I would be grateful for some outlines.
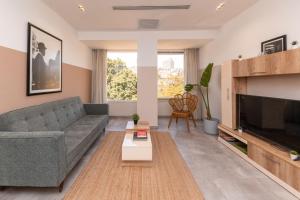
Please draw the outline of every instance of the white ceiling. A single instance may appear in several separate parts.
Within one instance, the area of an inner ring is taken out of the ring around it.
[[[160,19],[160,24],[158,30],[189,30],[209,28],[218,28],[231,19],[258,1],[256,0],[150,0],[97,0],[42,0],[71,24],[77,31],[96,30],[138,30],[138,19]],[[167,10],[145,11],[113,11],[111,6],[122,5],[130,6],[147,5],[181,5],[183,4],[188,4],[192,7],[188,10]],[[216,11],[216,6],[223,1],[227,2],[221,11]],[[81,12],[78,8],[79,3],[85,6],[86,10],[85,12]]]
[[[119,50],[136,50],[137,48],[137,43],[136,41],[126,40],[99,40],[91,41],[93,40],[89,40],[85,41],[82,41],[88,46],[93,49],[98,49]],[[198,48],[209,42],[211,40],[201,39],[187,39],[183,40],[159,40],[158,43],[158,50],[181,50],[189,48]]]

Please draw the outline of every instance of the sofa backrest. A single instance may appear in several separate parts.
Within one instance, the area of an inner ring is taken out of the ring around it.
[[[0,131],[15,131],[19,132],[36,131],[55,131],[64,130],[68,126],[86,114],[80,99],[79,97],[73,97],[67,99],[46,103],[40,105],[28,107],[16,110],[0,115]]]

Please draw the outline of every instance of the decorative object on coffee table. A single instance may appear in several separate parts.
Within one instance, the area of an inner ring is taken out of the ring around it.
[[[133,120],[135,125],[137,125],[138,122],[140,118],[138,114],[137,115],[136,113],[132,115],[132,120]]]
[[[287,35],[283,35],[279,37],[278,37],[265,41],[261,43],[261,52],[264,54],[270,54],[278,52],[285,51],[287,50]]]
[[[139,121],[137,125],[135,125],[133,121],[128,121],[126,125],[126,129],[124,129],[128,132],[131,131],[133,132],[137,130],[150,130],[150,127],[149,122],[145,121]]]
[[[148,138],[148,134],[147,130],[138,130],[134,132],[133,140],[138,140],[136,141],[141,140],[147,140]]]

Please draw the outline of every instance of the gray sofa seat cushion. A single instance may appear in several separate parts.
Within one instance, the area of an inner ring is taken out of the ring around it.
[[[68,165],[72,162],[75,157],[81,152],[84,147],[90,144],[93,139],[94,141],[95,135],[100,135],[106,124],[108,120],[108,116],[106,115],[100,116],[96,116],[86,115],[74,123],[64,130],[65,134],[65,140],[67,152],[67,161]]]
[[[95,124],[99,123],[103,124],[102,123],[106,125],[105,123],[107,123],[109,118],[109,116],[107,115],[87,115],[83,117],[77,121],[76,120],[76,124],[87,125]]]

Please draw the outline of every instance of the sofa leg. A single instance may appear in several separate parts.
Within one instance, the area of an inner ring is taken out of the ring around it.
[[[62,192],[64,185],[64,180],[59,186],[58,188],[59,192]]]

